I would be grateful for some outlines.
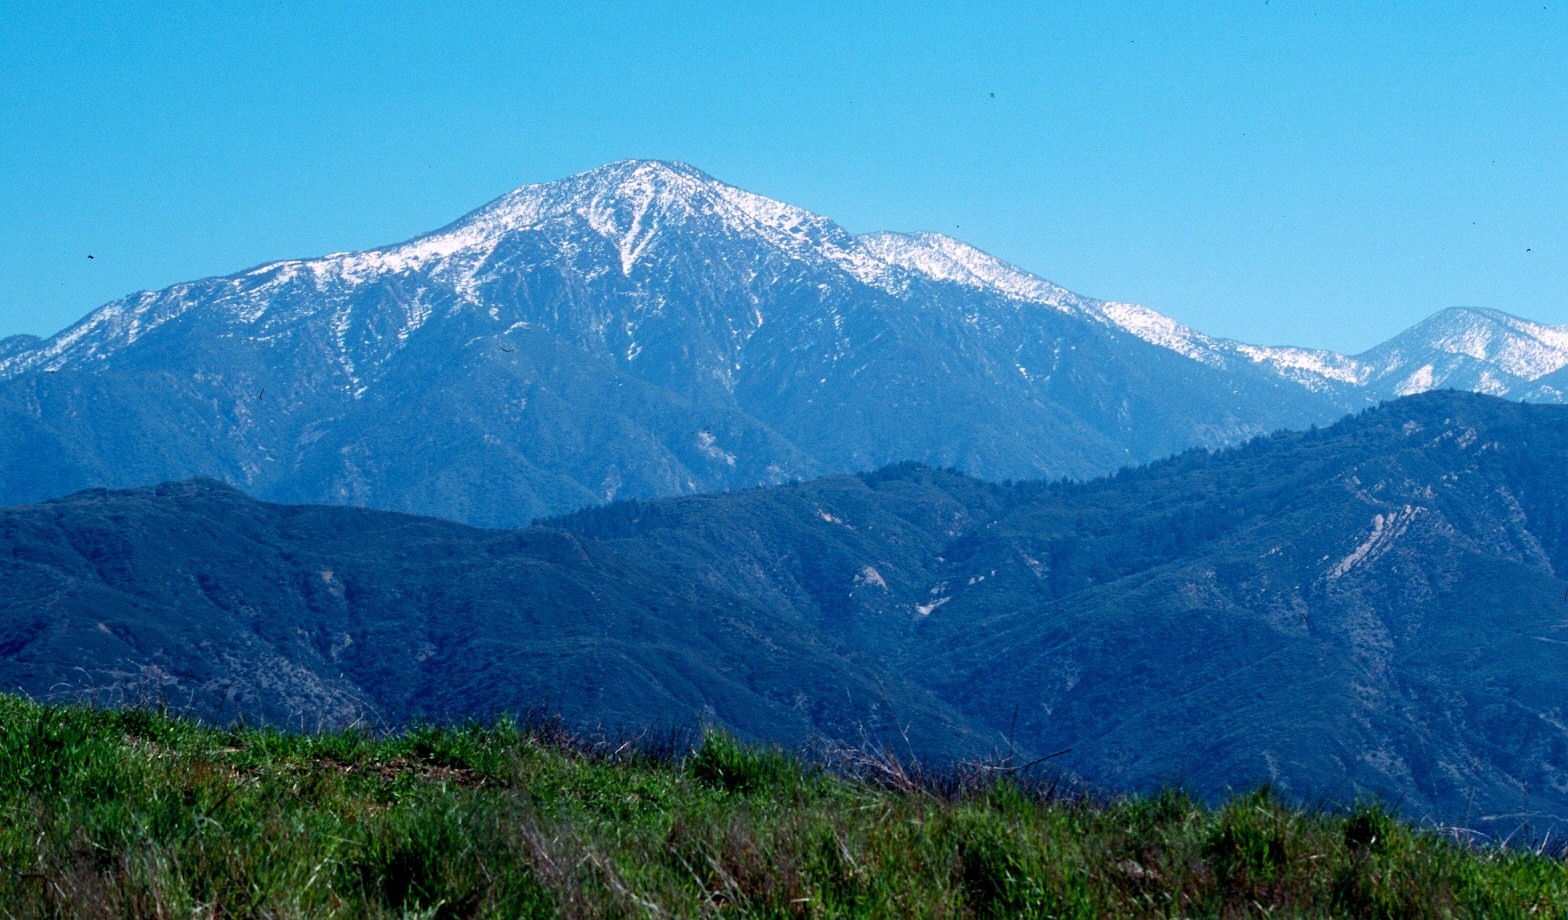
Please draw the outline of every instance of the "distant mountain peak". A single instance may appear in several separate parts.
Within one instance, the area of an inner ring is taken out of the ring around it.
[[[1444,309],[1363,355],[1359,359],[1385,373],[1408,371],[1410,375],[1398,392],[1402,395],[1449,382],[1482,392],[1500,394],[1513,388],[1517,381],[1531,382],[1568,366],[1568,326],[1554,326],[1532,322],[1495,309],[1464,306]],[[1466,376],[1456,380],[1452,375],[1462,370]]]

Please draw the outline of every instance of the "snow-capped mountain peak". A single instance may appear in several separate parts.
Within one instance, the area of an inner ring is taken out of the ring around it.
[[[654,160],[624,160],[554,182],[521,187],[453,225],[450,229],[460,234],[473,233],[472,227],[499,227],[509,231],[526,230],[550,221],[581,219],[596,233],[617,243],[622,274],[629,275],[662,231],[677,230],[753,238],[764,242],[790,258],[826,259],[862,276],[878,276],[880,267],[865,257],[851,235],[830,220],[806,210],[723,183],[687,164]]]
[[[284,261],[120,298],[46,341],[17,337],[0,344],[0,501],[25,501],[95,485],[218,474],[269,498],[374,504],[506,525],[604,500],[733,488],[913,459],[999,478],[1087,476],[1199,444],[1215,447],[1273,429],[1323,422],[1399,393],[1445,385],[1545,400],[1568,400],[1568,331],[1485,311],[1448,311],[1367,356],[1252,345],[1210,337],[1146,307],[1083,297],[940,233],[850,233],[826,217],[725,184],[685,164],[633,159],[510,192],[431,233],[369,251]]]
[[[851,234],[825,216],[721,182],[685,163],[632,158],[554,181],[521,186],[435,231],[378,249],[269,263],[249,271],[131,295],[97,310],[72,327],[44,341],[17,339],[0,344],[0,379],[103,361],[192,310],[209,317],[221,334],[265,341],[308,326],[327,330],[327,344],[352,393],[361,394],[379,367],[437,315],[470,313],[516,329],[518,320],[541,321],[541,315],[522,315],[513,293],[520,280],[538,272],[558,273],[566,291],[586,292],[607,276],[616,291],[638,291],[652,312],[621,316],[605,301],[583,301],[574,320],[552,306],[547,316],[577,326],[569,337],[629,356],[642,350],[641,323],[660,310],[667,267],[679,263],[685,279],[727,271],[717,286],[735,285],[718,311],[714,333],[733,349],[762,326],[767,287],[782,279],[804,279],[851,302],[872,290],[901,299],[925,297],[915,279],[963,287],[975,301],[1011,315],[1020,304],[1036,305],[1118,331],[1207,367],[1273,377],[1342,401],[1345,406],[1445,386],[1546,399],[1562,390],[1559,372],[1568,367],[1568,328],[1534,323],[1494,310],[1453,307],[1376,348],[1357,357],[1306,348],[1259,346],[1208,336],[1147,307],[1083,297],[954,238],[931,232]],[[1552,374],[1551,391],[1524,386]],[[836,312],[825,320],[837,331],[844,318]],[[838,351],[848,341],[835,331]]]
[[[455,261],[470,269],[483,262],[504,237],[573,218],[583,221],[594,231],[617,242],[623,271],[628,274],[659,225],[691,217],[701,211],[701,202],[719,183],[689,165],[652,160],[624,160],[556,181],[524,186],[506,194],[442,228],[403,243],[359,253],[336,253],[308,263],[318,270],[335,271],[345,277],[360,280],[372,275],[423,269],[440,262]]]
[[[1442,388],[1468,389],[1500,396],[1553,398],[1551,392],[1537,390],[1531,384],[1568,366],[1568,327],[1552,326],[1527,321],[1498,310],[1456,306],[1442,311],[1356,358],[1369,368],[1374,381],[1380,381],[1387,395],[1400,396]]]
[[[271,329],[309,315],[327,314],[342,365],[357,388],[365,356],[355,357],[349,341],[356,318],[347,293],[384,279],[415,276],[423,293],[404,305],[406,315],[394,318],[390,341],[404,341],[430,319],[438,299],[476,306],[483,300],[479,287],[492,276],[491,257],[509,237],[536,232],[548,235],[563,252],[575,252],[590,235],[611,243],[616,257],[612,269],[629,278],[638,267],[659,260],[661,239],[674,234],[689,240],[750,240],[783,258],[834,267],[865,283],[884,285],[888,267],[833,221],[803,209],[720,182],[686,163],[626,159],[558,180],[519,187],[441,228],[399,243],[370,250],[267,263],[240,274],[131,296],[101,307],[77,324],[36,347],[0,354],[0,379],[36,368],[62,368],[74,362],[105,358],[198,303],[225,309],[235,320]],[[302,286],[315,294],[307,297],[282,294]],[[203,297],[184,297],[193,286],[203,287]],[[205,289],[220,288],[217,298]]]
[[[1389,356],[1396,354],[1407,355],[1417,350],[1468,358],[1491,365],[1506,373],[1525,380],[1533,380],[1568,366],[1568,327],[1539,324],[1497,310],[1471,307],[1455,307],[1441,311],[1374,351]]]
[[[519,187],[440,229],[401,243],[362,252],[334,253],[318,259],[271,263],[250,272],[254,275],[304,268],[317,275],[359,283],[384,275],[427,270],[457,275],[458,286],[464,287],[463,275],[473,275],[508,235],[578,223],[615,244],[620,272],[627,276],[649,254],[659,235],[675,229],[759,238],[791,258],[826,258],[867,279],[879,276],[883,268],[863,253],[852,236],[831,221],[800,208],[725,184],[686,163],[636,159],[619,161],[559,180]]]

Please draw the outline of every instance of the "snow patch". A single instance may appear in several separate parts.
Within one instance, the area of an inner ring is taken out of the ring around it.
[[[1397,396],[1406,396],[1426,392],[1434,388],[1436,384],[1435,374],[1433,365],[1427,364],[1411,374],[1397,386],[1395,391]]]

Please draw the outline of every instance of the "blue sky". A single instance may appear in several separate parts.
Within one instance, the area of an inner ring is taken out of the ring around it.
[[[939,229],[1086,295],[1140,302],[1214,335],[1359,351],[1447,305],[1486,305],[1549,323],[1568,321],[1568,3],[1248,3],[982,4],[680,4],[437,4],[79,3],[6,10],[0,50],[0,333],[51,334],[115,296],[280,259],[391,243],[433,228],[520,184],[549,180],[627,156],[685,160],[728,182],[824,213],[854,231]]]

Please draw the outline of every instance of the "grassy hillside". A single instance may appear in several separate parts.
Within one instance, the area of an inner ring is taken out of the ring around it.
[[[1475,849],[1405,826],[1373,807],[1342,815],[1306,814],[1258,792],[1209,810],[1178,794],[1107,803],[1062,796],[980,769],[938,777],[911,777],[891,762],[858,754],[841,758],[834,773],[712,734],[691,754],[674,743],[592,744],[546,724],[415,730],[389,740],[348,733],[309,736],[251,729],[218,730],[141,711],[46,707],[0,696],[0,916],[292,917],[643,916],[1427,916],[1562,916],[1568,909],[1568,869],[1562,861],[1520,850]]]

